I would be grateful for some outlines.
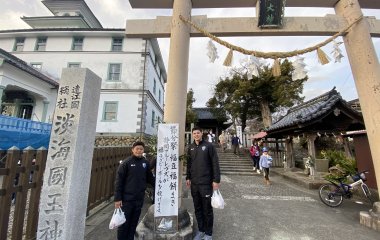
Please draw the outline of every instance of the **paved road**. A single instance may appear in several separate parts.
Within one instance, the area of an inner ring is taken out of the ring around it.
[[[224,210],[215,210],[214,233],[214,239],[219,240],[313,240],[323,239],[328,240],[342,239],[353,240],[371,240],[380,239],[380,234],[359,224],[359,211],[367,210],[372,207],[368,204],[361,205],[349,200],[344,202],[340,208],[330,208],[322,204],[319,199],[316,190],[308,190],[288,182],[277,176],[272,177],[273,182],[272,186],[266,186],[261,175],[254,176],[222,176],[221,192],[227,204]],[[91,221],[87,221],[88,225],[87,231],[87,240],[108,239],[116,239],[113,231],[106,229],[112,212],[112,207],[105,212],[97,214],[98,223],[91,225]],[[183,204],[193,213],[192,199],[185,190]]]

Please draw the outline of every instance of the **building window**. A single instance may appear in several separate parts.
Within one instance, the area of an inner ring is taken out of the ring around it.
[[[82,51],[83,49],[83,37],[74,37],[73,39],[72,50],[75,51]]]
[[[16,38],[15,41],[15,43],[13,51],[23,51],[24,44],[25,40],[25,38]]]
[[[118,102],[104,102],[103,115],[102,121],[115,121],[117,120],[117,116]]]
[[[158,102],[161,103],[161,90],[159,88],[159,91]]]
[[[112,51],[122,51],[123,38],[112,38]]]
[[[153,94],[156,95],[156,79],[154,79],[153,86]]]
[[[47,38],[45,37],[41,37],[37,38],[37,40],[35,50],[38,51],[45,51],[46,49]]]
[[[30,65],[34,68],[38,70],[41,70],[42,68],[42,63],[31,63]]]
[[[81,64],[79,63],[68,63],[68,68],[80,68],[81,66]]]
[[[155,123],[155,111],[152,111],[152,116],[151,123],[151,127],[154,127]]]
[[[114,64],[109,64],[108,76],[108,80],[113,81],[120,81],[121,71],[121,64],[117,64],[113,63]]]

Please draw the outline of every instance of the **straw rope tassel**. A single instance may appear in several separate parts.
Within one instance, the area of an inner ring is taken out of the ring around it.
[[[281,68],[280,61],[277,57],[274,61],[274,63],[272,69],[272,73],[274,77],[282,76],[281,75]]]
[[[329,59],[325,52],[322,49],[318,48],[317,51],[318,59],[321,64],[324,65],[329,63]]]
[[[232,65],[233,55],[233,51],[231,48],[223,64],[225,66],[230,66]]]

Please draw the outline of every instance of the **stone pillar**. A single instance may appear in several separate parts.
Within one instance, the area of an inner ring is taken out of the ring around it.
[[[23,117],[18,115],[19,113],[20,108],[21,104],[21,100],[23,99],[14,99],[14,108],[13,112],[11,116],[21,118]]]
[[[63,69],[52,127],[46,166],[41,194],[39,210],[39,218],[37,234],[37,239],[58,239],[73,240],[84,239],[85,221],[91,172],[96,126],[101,84],[101,78],[96,75],[88,69],[78,68],[67,68]]]
[[[1,110],[2,100],[3,94],[6,87],[2,85],[0,85],[0,113],[1,115]]]
[[[377,182],[377,186],[380,186],[380,66],[370,34],[368,21],[364,18],[352,27],[344,37],[343,37],[347,53],[349,59],[359,98],[366,128],[374,166]],[[363,15],[358,0],[341,0],[336,3],[335,9],[336,13],[346,19],[348,24],[349,24]]]
[[[179,152],[181,156],[184,152],[184,135],[185,131],[186,109],[187,86],[188,78],[189,49],[190,45],[190,26],[179,19],[179,14],[188,19],[191,19],[191,11],[192,5],[191,0],[174,0],[173,7],[173,14],[171,26],[171,30],[170,47],[168,69],[168,76],[166,90],[167,93],[165,101],[165,111],[164,122],[169,123],[179,123],[179,134],[180,138],[179,147]]]
[[[170,47],[168,69],[168,75],[166,89],[167,94],[165,99],[164,120],[165,123],[179,123],[179,155],[184,155],[185,122],[186,118],[186,107],[187,93],[188,71],[189,53],[190,41],[190,26],[183,22],[179,17],[181,15],[187,19],[191,19],[191,12],[192,4],[191,0],[173,0],[173,13],[171,25],[171,30]],[[182,182],[182,177],[178,177],[178,182],[179,199],[178,203],[179,207],[178,226],[178,232],[174,234],[169,234],[166,236],[159,236],[157,234],[155,239],[191,239],[192,220],[191,222],[189,218],[183,216],[188,216],[187,210],[181,208]],[[154,218],[152,210],[147,213],[142,222],[138,226],[136,234],[139,239],[152,239],[148,237],[154,232],[153,224],[149,224]],[[179,167],[179,176],[182,176],[183,168]],[[186,213],[181,216],[181,212]],[[183,162],[178,165],[182,166]],[[190,231],[186,229],[190,227]]]
[[[43,103],[43,109],[41,121],[44,122],[46,122],[47,111],[48,109],[49,101],[44,100]]]
[[[179,154],[180,156],[184,154],[184,138],[185,132],[186,110],[187,92],[188,72],[190,37],[190,27],[179,18],[179,14],[188,19],[191,19],[191,11],[192,5],[191,0],[174,0],[173,7],[173,14],[171,26],[171,30],[170,47],[168,69],[168,76],[166,90],[167,93],[165,101],[165,105],[164,122],[169,123],[179,123]],[[182,184],[179,184],[179,195],[181,197],[182,189]],[[181,166],[179,175],[182,176],[183,171]],[[183,180],[179,177],[179,183]],[[181,201],[179,201],[179,205],[181,205]]]

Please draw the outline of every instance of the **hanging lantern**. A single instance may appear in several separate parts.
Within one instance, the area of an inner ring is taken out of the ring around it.
[[[210,39],[207,46],[207,56],[209,57],[209,61],[213,63],[214,63],[217,58],[219,58],[218,54],[217,53],[217,49],[214,44]]]
[[[302,79],[306,77],[307,75],[307,71],[305,70],[306,64],[304,62],[304,57],[297,56],[296,60],[292,63],[292,65],[294,68],[294,70],[292,74],[292,80]]]
[[[333,44],[333,51],[331,53],[333,56],[335,60],[335,62],[339,62],[340,64],[341,60],[344,56],[342,53],[342,51],[339,46],[343,43],[342,42],[338,42],[334,41]]]

